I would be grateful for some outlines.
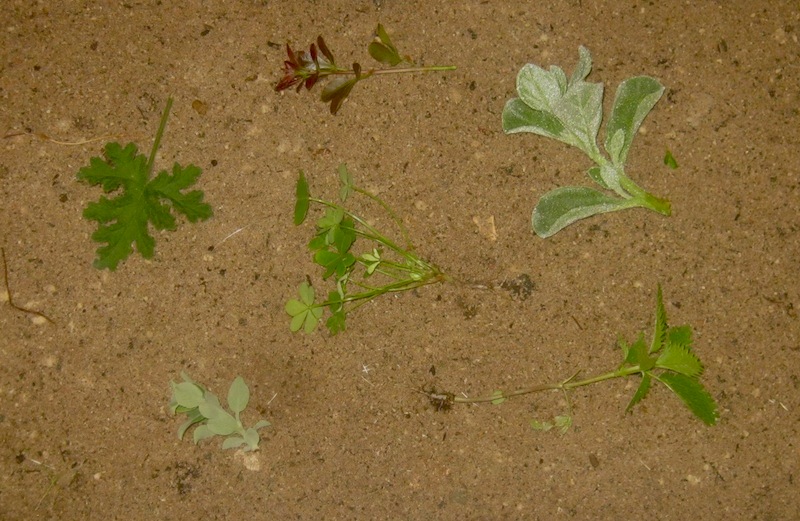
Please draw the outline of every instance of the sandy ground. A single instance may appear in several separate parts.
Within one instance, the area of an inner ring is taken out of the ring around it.
[[[798,415],[800,226],[798,176],[798,14],[796,2],[416,2],[406,1],[34,2],[7,0],[0,7],[0,242],[6,253],[13,302],[46,313],[52,324],[2,302],[0,316],[0,518],[5,520],[172,519],[554,519],[792,519],[800,511]],[[557,186],[588,183],[586,158],[572,148],[532,135],[504,136],[499,120],[505,101],[515,95],[515,75],[525,62],[573,68],[579,44],[590,48],[596,65],[589,80],[605,82],[608,94],[626,77],[647,73],[668,87],[633,146],[627,170],[643,186],[673,202],[672,217],[635,209],[585,220],[544,241],[530,231],[530,212],[541,194]],[[305,247],[312,227],[291,225],[296,173],[304,169],[314,194],[333,195],[341,162],[347,163],[358,182],[384,198],[403,218],[420,253],[458,279],[482,282],[489,290],[448,283],[375,301],[354,311],[343,334],[290,334],[284,305],[307,275],[323,287]],[[204,170],[198,184],[215,211],[212,219],[158,234],[154,259],[133,255],[114,272],[94,269],[93,224],[81,212],[101,191],[76,180],[76,172],[109,141],[134,142],[148,152],[167,97],[176,99],[156,164],[194,163]],[[658,388],[630,415],[623,411],[639,380],[603,382],[571,393],[574,426],[567,434],[534,432],[529,421],[564,413],[565,398],[556,392],[437,412],[417,390],[434,388],[472,396],[616,368],[620,359],[615,340],[649,329],[658,282],[672,323],[694,326],[696,352],[706,365],[703,381],[719,402],[721,418],[714,428],[703,425],[668,391]],[[365,49],[378,22],[386,26],[400,50],[423,64],[457,65],[454,72],[372,79],[357,86],[339,114],[331,117],[318,91],[275,93],[287,40],[300,49],[322,34],[340,62],[370,62]],[[256,453],[222,451],[217,440],[196,445],[175,435],[181,420],[168,412],[169,384],[183,370],[221,395],[237,374],[249,382],[252,398],[244,419],[272,421]],[[525,275],[531,281],[522,295],[507,283]],[[661,161],[670,149],[680,167],[671,171]]]

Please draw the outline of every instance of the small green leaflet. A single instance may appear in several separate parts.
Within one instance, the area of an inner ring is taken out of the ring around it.
[[[664,164],[670,168],[673,169],[677,169],[678,165],[676,160],[670,150],[667,149],[665,155],[664,160]]]
[[[170,97],[162,117],[149,160],[139,152],[135,144],[130,143],[123,147],[114,141],[105,145],[104,158],[92,157],[89,165],[80,169],[77,178],[92,185],[101,185],[106,194],[122,190],[112,198],[101,196],[99,201],[89,203],[83,213],[84,218],[98,222],[98,228],[92,235],[92,240],[106,244],[97,248],[97,258],[94,263],[95,268],[113,270],[133,252],[133,244],[144,258],[153,258],[155,241],[149,230],[150,223],[158,230],[175,230],[177,226],[171,209],[183,215],[191,222],[208,219],[212,214],[212,208],[203,201],[204,194],[199,189],[184,193],[185,189],[195,184],[202,171],[192,164],[184,167],[175,162],[171,174],[162,169],[152,180],[153,164],[172,104]]]

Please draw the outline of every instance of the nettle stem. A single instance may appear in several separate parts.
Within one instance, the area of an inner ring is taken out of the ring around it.
[[[575,381],[576,373],[566,380],[559,383],[537,385],[510,391],[496,391],[491,396],[469,397],[444,394],[429,393],[429,398],[439,400],[444,396],[450,396],[449,402],[454,403],[487,403],[507,399],[512,397],[550,390],[560,390],[566,392],[572,389],[616,378],[626,377],[641,372],[639,365],[622,368],[586,379]]]

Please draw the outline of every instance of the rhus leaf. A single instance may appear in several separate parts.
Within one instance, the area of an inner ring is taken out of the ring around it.
[[[163,170],[152,180],[153,163],[161,139],[172,102],[170,98],[165,109],[149,160],[139,152],[135,144],[129,143],[124,148],[116,142],[105,144],[104,158],[92,157],[89,166],[81,168],[77,175],[78,179],[93,185],[101,185],[107,194],[121,189],[121,193],[110,199],[103,196],[96,202],[89,203],[83,213],[84,218],[98,222],[98,228],[92,235],[92,240],[106,244],[97,249],[97,258],[93,265],[98,269],[107,268],[112,271],[133,252],[133,244],[141,255],[148,259],[153,257],[155,241],[149,231],[150,222],[158,230],[176,230],[176,223],[172,210],[184,215],[191,222],[207,219],[213,214],[211,207],[203,201],[203,191],[183,192],[187,188],[194,185],[202,171],[194,165],[183,167],[175,162],[171,174]]]

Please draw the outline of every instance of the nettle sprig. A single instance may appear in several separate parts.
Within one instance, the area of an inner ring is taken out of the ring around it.
[[[660,98],[665,88],[656,79],[646,76],[633,77],[622,82],[617,90],[610,118],[605,128],[604,154],[597,145],[597,137],[602,118],[603,84],[584,81],[592,69],[592,60],[588,50],[581,46],[579,50],[580,59],[570,79],[559,66],[551,66],[549,71],[533,64],[526,64],[517,76],[517,90],[519,97],[508,100],[502,114],[502,125],[506,133],[530,132],[558,140],[581,150],[596,164],[587,170],[589,177],[604,189],[616,195],[589,188],[572,186],[558,188],[543,195],[533,211],[532,225],[536,234],[545,239],[578,220],[598,214],[634,207],[643,207],[667,216],[671,213],[670,202],[647,192],[625,174],[625,165],[632,141],[642,122]]]
[[[633,344],[629,344],[621,338],[617,341],[622,351],[623,361],[618,369],[585,379],[577,379],[578,372],[561,382],[533,386],[510,391],[496,390],[491,395],[472,398],[445,392],[425,392],[432,404],[439,409],[447,409],[458,403],[475,403],[488,402],[499,404],[512,397],[556,389],[564,393],[568,409],[567,414],[556,416],[552,422],[531,420],[532,428],[539,430],[548,430],[555,427],[565,432],[572,424],[572,409],[568,392],[576,388],[618,378],[641,377],[640,385],[626,407],[626,413],[647,396],[654,381],[662,384],[680,398],[694,415],[708,425],[714,425],[719,416],[716,402],[700,381],[703,365],[692,349],[692,328],[688,325],[673,327],[668,326],[665,308],[663,304],[661,287],[658,286],[653,336],[648,346],[642,332]]]
[[[288,56],[284,63],[284,75],[274,89],[279,92],[296,86],[298,93],[304,85],[308,91],[321,79],[336,76],[324,86],[320,100],[330,104],[330,113],[336,114],[344,101],[358,82],[375,75],[412,73],[455,70],[456,66],[438,66],[416,67],[408,56],[402,57],[382,25],[378,24],[374,41],[369,44],[368,51],[373,59],[392,68],[372,69],[365,70],[355,61],[350,68],[338,66],[332,53],[321,36],[310,46],[309,51],[293,51],[288,43],[286,47]],[[394,68],[404,62],[410,67]]]
[[[324,214],[317,220],[314,234],[308,244],[313,260],[323,270],[322,279],[333,281],[333,288],[322,302],[317,301],[314,289],[308,280],[299,286],[299,298],[289,300],[284,308],[291,317],[290,328],[293,332],[302,330],[309,334],[314,331],[327,309],[329,315],[324,324],[332,335],[345,330],[347,315],[360,306],[384,294],[401,292],[444,281],[447,277],[439,268],[415,254],[407,232],[401,221],[387,204],[377,196],[353,184],[353,179],[345,165],[340,165],[338,171],[341,184],[338,202],[310,197],[308,182],[301,171],[296,187],[296,199],[293,222],[298,226],[306,220],[310,203],[324,207]],[[400,231],[405,245],[399,244],[344,205],[353,193],[362,195],[381,206]],[[354,248],[357,243],[363,246],[358,253]]]

